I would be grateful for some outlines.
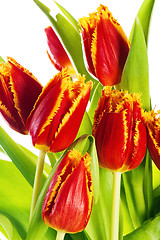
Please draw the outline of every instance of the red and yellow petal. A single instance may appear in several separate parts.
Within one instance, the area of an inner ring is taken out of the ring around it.
[[[83,18],[79,21],[82,28],[82,35],[86,57],[89,66],[89,70],[96,76],[103,85],[107,85],[111,86],[120,83],[121,79],[122,71],[128,55],[130,45],[128,40],[123,30],[118,22],[114,19],[112,15],[109,11],[107,7],[100,5],[96,12],[90,14],[88,18]]]
[[[99,160],[100,166],[104,168],[109,169],[113,171],[119,171],[122,167],[124,163],[124,161],[126,157],[126,151],[128,144],[128,134],[127,123],[125,119],[126,112],[116,113],[109,113],[105,112],[97,127],[95,134],[95,137],[97,149]]]
[[[11,91],[13,95],[13,99],[15,107],[16,108],[23,123],[26,124],[26,120],[30,113],[38,97],[42,90],[42,86],[33,75],[19,64],[12,58],[8,58],[8,64],[10,68],[10,85]]]
[[[42,211],[42,216],[45,223],[51,227],[56,228],[54,229],[72,233],[82,231],[85,227],[89,219],[92,207],[93,195],[93,189],[91,173],[89,166],[90,156],[86,153],[83,157],[77,150],[73,150],[68,152],[61,162],[56,171],[53,177],[49,187],[43,204]]]
[[[79,127],[88,102],[92,84],[91,82],[85,83],[83,77],[76,82],[72,82],[68,71],[65,68],[62,72],[58,73],[55,77],[47,86],[39,97],[31,114],[28,119],[27,125],[32,138],[33,143],[37,148],[41,149],[45,149],[45,151],[53,151],[55,152],[60,151],[68,147],[72,142],[76,136]]]
[[[50,50],[50,53],[48,53],[50,59],[57,70],[60,71],[62,70],[62,68],[68,67],[72,69],[73,69],[72,63],[71,62],[65,50],[57,36],[52,28],[50,26],[46,28],[45,31],[47,38],[48,45]]]
[[[159,170],[160,168],[160,116],[159,118],[160,111],[155,112],[154,110],[153,110],[149,112],[145,112],[143,116],[144,116],[144,118],[145,124],[147,128],[147,132],[148,148],[150,154],[152,159]]]

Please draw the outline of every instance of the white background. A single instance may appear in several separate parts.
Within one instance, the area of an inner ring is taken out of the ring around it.
[[[47,46],[44,28],[51,24],[45,15],[41,11],[32,0],[0,0],[0,55],[6,60],[7,55],[14,58],[23,66],[32,72],[42,84],[44,86],[56,72],[49,60],[46,53]],[[94,12],[100,3],[106,5],[123,28],[128,37],[136,15],[143,1],[139,0],[83,0],[76,1],[72,0],[56,0],[65,8],[78,20],[80,17],[87,16],[89,12]],[[160,40],[160,0],[155,0],[155,3],[150,30],[150,35],[148,48],[149,64],[150,82],[152,102],[153,106],[157,105],[160,110]],[[0,118],[0,124],[10,135],[15,140],[23,145],[28,146],[32,151],[37,152],[32,146],[31,141],[29,136],[24,136],[17,133],[10,129],[1,116]],[[43,0],[44,3],[52,9],[53,15],[57,13],[58,9],[52,0]]]

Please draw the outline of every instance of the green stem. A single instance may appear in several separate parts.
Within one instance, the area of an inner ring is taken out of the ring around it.
[[[30,214],[30,222],[31,220],[35,206],[40,192],[42,179],[43,172],[44,162],[46,152],[42,150],[40,150],[38,159],[37,164],[37,166],[36,170],[34,184],[33,189],[32,200]]]
[[[63,240],[65,235],[65,234],[66,233],[57,231],[57,233],[56,240]]]
[[[112,202],[111,219],[111,227],[110,240],[118,240],[119,232],[119,213],[120,197],[120,186],[121,178],[121,174],[120,172],[117,172],[113,173],[113,183],[112,198]]]

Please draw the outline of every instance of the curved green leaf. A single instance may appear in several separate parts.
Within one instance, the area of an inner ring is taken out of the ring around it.
[[[4,130],[1,126],[0,129],[0,144],[4,150],[10,158],[20,171],[29,183],[32,187],[33,186],[35,173],[36,167],[36,162],[34,158],[29,156],[18,144],[17,145]],[[43,181],[42,179],[43,185],[45,181],[47,176],[46,174],[43,174]]]
[[[99,197],[97,203],[93,203],[93,207],[90,219],[87,226],[85,231],[86,231],[92,240],[109,239],[110,233],[110,228],[111,212],[112,194],[112,190],[113,178],[112,173],[104,169],[100,168],[99,171],[100,182],[100,186]]]
[[[59,164],[61,160],[61,158],[54,166],[49,176],[44,185],[37,201],[37,203],[34,210],[33,215],[28,231],[26,240],[43,240],[48,228],[48,226],[43,222],[41,214],[42,207],[44,198],[50,183],[53,176],[55,172],[57,167]],[[56,231],[53,231],[53,233],[52,238],[47,238],[53,240],[54,240],[56,236]]]
[[[81,28],[78,24],[77,20],[63,7],[55,1],[54,1],[59,8],[62,12],[68,19],[73,25],[77,30],[78,32]]]
[[[7,234],[9,240],[21,240],[21,238],[18,233],[16,229],[12,224],[10,220],[5,216],[1,214],[0,215],[0,225],[2,225],[4,229]]]
[[[153,219],[151,219],[147,221],[139,228],[133,232],[129,234],[124,237],[124,240],[135,240],[139,239],[152,240],[159,240],[160,238],[160,215],[158,216],[157,216]]]
[[[1,56],[0,57],[0,62],[5,62]]]
[[[31,187],[15,166],[12,162],[0,160],[0,210],[0,214],[1,214],[8,218],[8,221],[10,221],[22,239],[25,239],[28,227],[29,218],[31,201],[32,192],[32,188]]]
[[[137,15],[141,23],[143,30],[145,38],[146,44],[146,45],[148,44],[148,40],[149,28],[152,14],[153,8],[155,1],[156,0],[144,0],[141,6]],[[131,41],[133,33],[134,26],[133,24],[132,30],[130,36],[130,41]]]
[[[102,91],[103,87],[101,83],[98,83],[93,93],[91,100],[91,102],[88,112],[89,118],[90,116],[91,123],[93,123],[95,111],[97,107],[99,99],[102,95]]]
[[[148,60],[146,44],[141,24],[138,18],[136,18],[134,30],[133,37],[130,49],[126,63],[124,67],[123,74],[122,72],[121,88],[130,92],[131,93],[141,93],[141,99],[143,104],[143,108],[147,110],[150,110],[150,104],[149,83],[148,62]]]
[[[95,141],[94,137],[90,135],[88,138],[90,141],[90,147],[88,151],[87,151],[89,154],[91,158],[91,164],[90,166],[92,174],[93,180],[94,197],[95,203],[96,204],[98,200],[99,194],[99,166],[97,152],[96,148]]]

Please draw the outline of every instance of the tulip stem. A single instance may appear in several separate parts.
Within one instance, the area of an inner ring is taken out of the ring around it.
[[[56,240],[63,240],[65,235],[65,233],[63,232],[57,231],[57,233]]]
[[[33,189],[32,200],[30,214],[30,222],[31,220],[35,206],[40,192],[42,179],[43,174],[43,170],[44,164],[45,154],[46,152],[42,150],[40,150],[38,159],[37,164],[35,176]]]
[[[111,227],[110,240],[118,240],[119,236],[119,214],[120,198],[120,189],[121,177],[121,173],[119,172],[114,172],[113,175],[113,183],[112,198],[112,202],[111,219]]]

